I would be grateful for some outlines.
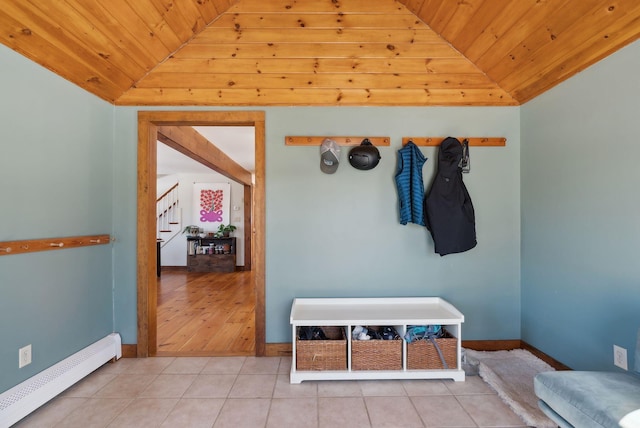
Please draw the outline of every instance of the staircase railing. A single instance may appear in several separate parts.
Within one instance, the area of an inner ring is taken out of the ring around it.
[[[162,232],[174,232],[174,228],[171,226],[180,225],[179,200],[179,183],[177,183],[168,190],[157,199],[157,236],[160,238]]]

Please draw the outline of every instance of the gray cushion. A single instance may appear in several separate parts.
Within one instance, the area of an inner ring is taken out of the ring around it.
[[[552,410],[573,426],[582,428],[619,427],[618,421],[628,413],[640,407],[640,377],[634,374],[615,372],[566,371],[539,373],[534,380],[534,387],[536,395]],[[547,410],[541,405],[542,410]]]
[[[565,420],[544,402],[541,400],[539,400],[538,403],[539,408],[553,421],[557,424],[559,428],[575,428]]]

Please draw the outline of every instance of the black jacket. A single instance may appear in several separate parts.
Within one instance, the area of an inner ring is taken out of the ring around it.
[[[447,254],[464,252],[476,246],[475,216],[472,202],[462,179],[462,170],[459,165],[463,155],[463,147],[457,139],[448,136],[441,144],[438,154],[438,169],[431,187],[424,200],[424,207],[425,225],[429,229],[435,245],[435,252],[442,256]]]

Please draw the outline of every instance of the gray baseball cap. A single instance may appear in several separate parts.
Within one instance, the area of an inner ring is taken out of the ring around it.
[[[320,146],[320,156],[321,154],[320,167],[321,171],[328,174],[333,174],[337,169],[339,165],[339,160],[341,151],[340,147],[335,141],[328,138],[325,138]]]

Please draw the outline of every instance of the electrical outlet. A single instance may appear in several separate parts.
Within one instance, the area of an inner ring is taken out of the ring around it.
[[[19,368],[21,368],[31,363],[32,361],[32,348],[31,344],[19,349]]]
[[[627,361],[627,350],[624,348],[620,347],[616,345],[613,345],[614,353],[614,364],[618,367],[622,368],[624,370],[628,370]]]

